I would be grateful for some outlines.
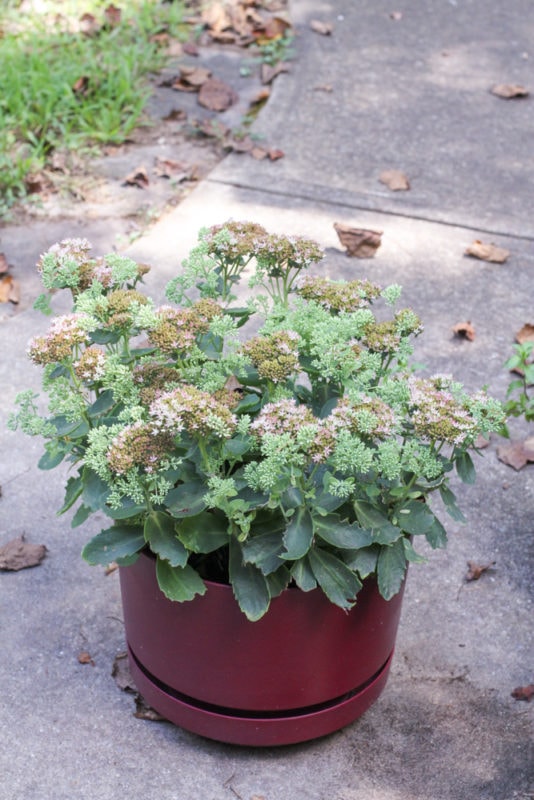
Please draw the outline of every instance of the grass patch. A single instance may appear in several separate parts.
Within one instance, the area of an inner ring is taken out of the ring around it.
[[[0,35],[0,215],[26,194],[26,178],[31,173],[39,172],[55,150],[79,150],[103,143],[121,144],[140,122],[150,91],[146,76],[161,69],[166,60],[165,50],[169,38],[180,38],[184,31],[182,2],[155,0],[125,0],[120,6],[120,13],[110,17],[106,11],[110,6],[109,0],[88,0],[82,4],[65,0],[42,0],[33,2],[4,2]]]

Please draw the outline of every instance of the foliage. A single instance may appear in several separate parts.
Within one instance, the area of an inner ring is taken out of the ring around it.
[[[469,395],[448,376],[416,377],[410,367],[412,340],[423,328],[410,308],[374,315],[373,304],[392,308],[400,297],[400,286],[380,287],[369,281],[334,282],[303,273],[324,256],[313,241],[269,234],[257,224],[233,222],[201,231],[198,245],[166,289],[170,304],[158,307],[137,289],[144,269],[118,254],[92,259],[86,240],[66,240],[43,254],[38,266],[47,292],[68,287],[74,300],[73,313],[54,318],[47,333],[31,341],[28,356],[43,368],[49,412],[42,416],[32,391],[22,394],[10,425],[47,439],[40,467],[50,470],[65,459],[75,469],[68,481],[62,513],[77,506],[72,525],[81,525],[92,512],[104,511],[114,522],[84,548],[88,562],[129,564],[146,545],[156,555],[159,586],[168,597],[183,601],[205,591],[204,579],[229,580],[243,612],[253,621],[266,613],[271,599],[291,583],[306,592],[319,586],[332,602],[345,609],[352,607],[364,579],[373,574],[386,600],[400,590],[408,561],[421,561],[413,543],[424,537],[432,547],[444,547],[447,533],[426,500],[437,490],[454,520],[463,519],[448,483],[454,466],[463,481],[474,482],[474,466],[469,453],[478,437],[502,425],[501,407],[483,392]],[[48,299],[43,295],[38,304],[46,311]]]
[[[147,74],[163,66],[165,58],[161,44],[162,34],[179,35],[183,4],[135,0],[116,10],[116,17],[109,19],[109,3],[93,1],[84,4],[84,16],[80,15],[79,3],[41,3],[40,12],[22,13],[12,9],[6,13],[0,38],[0,213],[26,193],[26,176],[40,171],[56,148],[73,150],[100,143],[122,143],[139,123],[149,94]],[[88,31],[82,26],[84,22],[91,27]]]
[[[534,364],[532,360],[532,356],[534,349],[534,342],[526,341],[514,346],[512,356],[506,361],[505,366],[516,373],[517,377],[510,381],[507,392],[507,401],[504,406],[504,410],[507,416],[522,417],[528,422],[534,421],[534,398],[530,389],[534,383]]]

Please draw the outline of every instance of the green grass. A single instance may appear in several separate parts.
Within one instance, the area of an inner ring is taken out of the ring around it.
[[[99,23],[104,20],[104,11],[110,1],[88,0],[82,4],[65,0],[41,0],[36,11],[19,10],[20,2],[0,0],[1,17],[0,58],[0,214],[25,195],[25,177],[42,169],[54,150],[80,150],[99,143],[121,144],[141,121],[145,104],[150,92],[147,77],[165,64],[164,49],[151,37],[162,32],[178,39],[182,31],[183,4],[177,0],[165,3],[160,0],[114,0],[123,13],[119,25],[100,28],[97,33],[87,36],[79,31],[79,18],[82,13],[91,13]],[[74,86],[84,78],[84,91],[76,91]]]

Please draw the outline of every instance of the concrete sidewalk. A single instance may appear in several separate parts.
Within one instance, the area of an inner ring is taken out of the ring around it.
[[[0,708],[0,800],[155,798],[162,800],[455,800],[532,800],[534,796],[534,706],[511,698],[513,688],[534,682],[533,611],[533,466],[516,473],[497,459],[495,440],[478,461],[477,486],[457,488],[468,524],[447,523],[451,543],[445,552],[428,552],[428,563],[411,568],[393,669],[385,693],[360,721],[325,739],[288,748],[257,750],[206,741],[164,722],[156,723],[134,719],[132,697],[119,691],[110,675],[114,656],[124,649],[118,576],[85,566],[78,555],[90,531],[70,528],[70,520],[54,516],[62,500],[62,476],[35,469],[41,444],[4,430],[17,391],[38,384],[38,373],[23,355],[28,338],[43,329],[43,318],[29,308],[3,322],[0,485],[0,545],[24,532],[30,541],[47,544],[48,556],[39,568],[0,575]],[[517,330],[532,319],[533,224],[532,217],[534,98],[503,101],[488,91],[496,83],[533,84],[534,18],[529,0],[492,4],[478,0],[430,0],[396,5],[379,0],[293,0],[290,11],[297,31],[296,56],[289,73],[278,77],[270,102],[253,127],[286,157],[269,163],[241,155],[229,155],[191,195],[130,248],[129,254],[154,266],[146,284],[159,297],[194,242],[199,228],[232,218],[258,221],[273,231],[311,236],[327,249],[324,272],[334,278],[364,277],[404,286],[404,303],[414,308],[426,325],[416,354],[431,372],[452,372],[472,389],[487,383],[491,392],[503,399],[509,377],[503,367]],[[333,222],[383,231],[382,245],[372,260],[349,259],[340,247]],[[490,264],[464,257],[464,249],[475,239],[496,243],[511,251],[506,265]],[[61,236],[84,235],[84,231],[41,227],[28,247],[28,272],[42,250]],[[384,169],[401,169],[411,179],[411,191],[392,193],[377,180]],[[497,564],[478,581],[466,584],[466,561]],[[452,337],[452,326],[470,319],[477,333],[472,343]],[[320,36],[308,27],[312,18],[334,23],[332,36]],[[112,249],[103,226],[98,235],[98,251]],[[95,665],[78,663],[80,651],[90,652]],[[516,423],[513,432],[524,435],[526,426]]]

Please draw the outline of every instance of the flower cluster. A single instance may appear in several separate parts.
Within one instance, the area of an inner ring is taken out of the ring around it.
[[[183,385],[161,395],[150,405],[150,415],[154,428],[159,431],[163,431],[176,435],[185,429],[190,435],[198,439],[211,436],[223,438],[230,438],[236,427],[236,419],[225,404],[216,401],[212,395],[202,391],[191,385]]]
[[[73,313],[61,316],[54,320],[45,336],[35,337],[29,343],[28,352],[29,356],[34,363],[43,365],[61,362],[72,356],[74,350],[79,346],[89,342],[90,319],[86,315]]]
[[[176,352],[190,350],[199,335],[208,332],[210,321],[216,317],[222,315],[222,310],[218,304],[208,299],[199,300],[192,308],[178,309],[168,306],[163,306],[155,311],[156,323],[149,332],[148,337],[150,342],[160,349],[163,353],[171,355]]]
[[[121,430],[112,441],[111,445],[107,454],[107,459],[111,470],[120,476],[137,467],[143,467],[146,473],[153,473],[173,449],[173,437],[169,434],[155,431],[149,424],[138,421]]]
[[[313,300],[332,312],[351,312],[368,305],[369,301],[379,297],[381,290],[379,286],[366,280],[356,280],[344,283],[336,283],[320,277],[305,276],[299,285],[297,291],[299,295],[307,300]]]
[[[243,352],[257,369],[260,376],[275,383],[279,383],[284,381],[299,369],[298,350],[299,336],[295,331],[281,330],[267,336],[258,336],[251,339],[243,346]]]

